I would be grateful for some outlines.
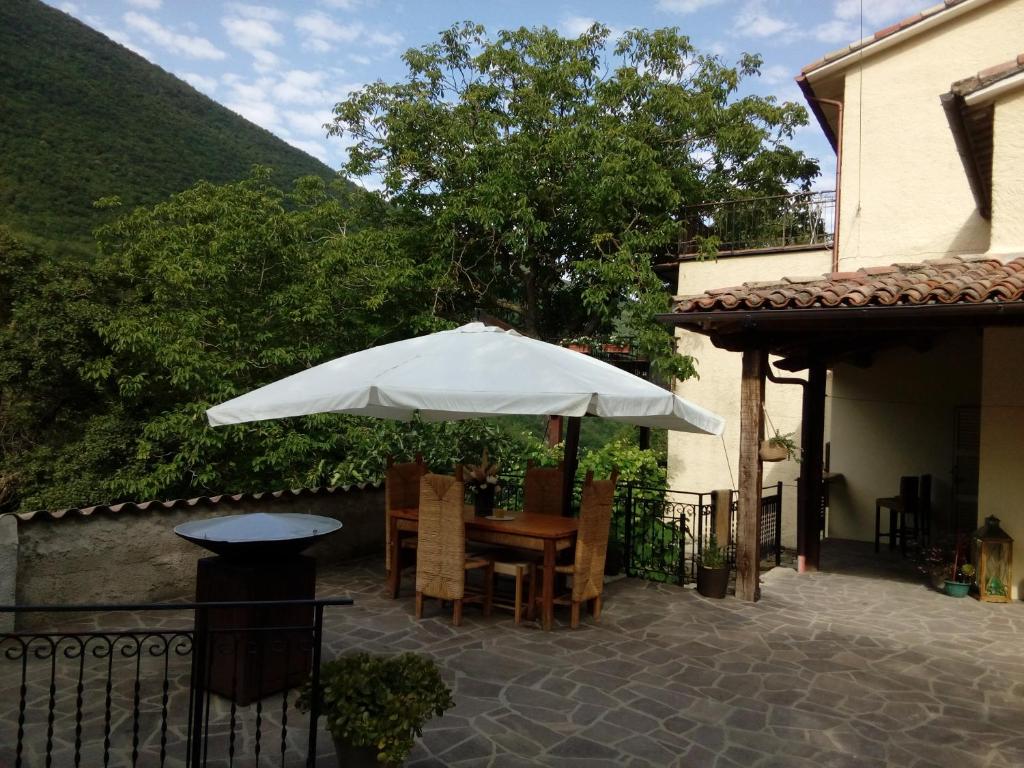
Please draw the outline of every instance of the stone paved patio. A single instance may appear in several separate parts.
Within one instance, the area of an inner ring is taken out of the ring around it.
[[[826,543],[824,573],[800,576],[784,567],[763,574],[763,600],[755,605],[702,599],[693,590],[623,578],[608,586],[602,623],[544,633],[534,626],[513,627],[510,615],[498,612],[488,621],[469,608],[464,626],[457,630],[434,603],[421,623],[413,620],[411,599],[386,600],[380,562],[371,560],[321,575],[322,595],[353,594],[357,605],[328,611],[325,656],[353,649],[387,652],[412,649],[436,657],[455,692],[457,707],[428,726],[410,761],[411,766],[708,766],[741,768],[779,766],[1024,766],[1024,663],[1021,659],[1024,604],[988,605],[945,597],[924,586],[898,557],[875,558],[868,545]],[[0,680],[0,723],[8,727],[12,713],[8,672]],[[330,765],[327,746],[321,764]]]

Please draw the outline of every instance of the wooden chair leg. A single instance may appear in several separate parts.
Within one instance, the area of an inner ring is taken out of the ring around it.
[[[881,515],[881,509],[880,505],[876,503],[875,516],[875,531],[874,550],[877,554],[880,550],[880,541],[881,533],[880,529]]]
[[[522,593],[524,574],[524,570],[522,566],[517,566],[515,576],[514,618],[514,622],[517,626],[521,624],[522,599]]]
[[[491,615],[493,599],[494,579],[494,567],[492,562],[485,568],[485,582],[483,602],[483,614],[485,618]]]
[[[536,614],[536,603],[537,599],[536,592],[536,587],[538,572],[537,566],[531,563],[530,570],[530,580],[528,590],[527,615],[527,620],[531,622],[535,620]]]
[[[592,606],[592,613],[594,621],[596,622],[600,620],[601,611],[602,607],[602,597],[603,596],[599,595],[593,599]]]
[[[580,602],[574,600],[571,604],[571,629],[577,629],[580,621]]]
[[[457,627],[461,626],[462,621],[463,603],[463,599],[455,599],[453,607],[453,625]]]
[[[416,619],[422,619],[423,609],[423,593],[418,590],[415,594],[415,615]]]

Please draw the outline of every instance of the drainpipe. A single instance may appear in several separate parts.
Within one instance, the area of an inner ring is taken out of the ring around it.
[[[841,202],[841,175],[843,151],[843,131],[844,109],[843,102],[837,100],[815,97],[807,93],[807,98],[816,103],[835,107],[837,112],[836,150],[837,154],[836,164],[835,185],[836,210],[835,219],[834,240],[832,256],[832,272],[839,272],[839,246]]]

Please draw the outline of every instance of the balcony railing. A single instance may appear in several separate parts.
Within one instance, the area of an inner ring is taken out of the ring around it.
[[[809,247],[832,247],[835,228],[835,191],[829,190],[706,203],[686,207],[678,247],[678,256],[685,258],[754,251],[782,250]]]

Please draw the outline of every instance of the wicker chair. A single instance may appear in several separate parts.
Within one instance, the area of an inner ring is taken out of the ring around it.
[[[414,462],[399,464],[394,464],[389,457],[385,477],[385,523],[386,569],[390,574],[391,564],[390,526],[387,516],[392,509],[415,509],[419,507],[420,480],[427,471],[421,455],[417,454]],[[410,552],[410,561],[417,544],[415,524],[403,526],[404,521],[400,521],[399,526],[400,550],[400,570],[414,564],[401,556],[405,552]]]
[[[431,474],[424,475],[421,480],[419,502],[415,616],[422,619],[424,597],[430,597],[453,602],[453,626],[461,626],[463,605],[469,602],[482,602],[485,617],[490,615],[493,586],[493,562],[485,557],[467,557],[466,549],[464,511],[464,487],[459,466],[455,477]],[[484,588],[482,593],[469,593],[466,588],[466,573],[474,569],[484,569]]]
[[[535,514],[562,515],[563,478],[563,464],[561,463],[556,467],[535,467],[531,459],[525,472],[523,507],[524,512]]]
[[[572,576],[571,592],[555,598],[555,604],[571,605],[571,628],[576,629],[579,625],[581,604],[592,600],[591,609],[595,622],[600,619],[606,557],[615,490],[618,474],[616,469],[608,480],[594,481],[592,473],[588,472],[583,487],[578,530],[573,564],[555,566],[556,573]],[[528,618],[534,619],[537,602],[536,588],[543,566],[535,563],[531,569],[528,605]]]

